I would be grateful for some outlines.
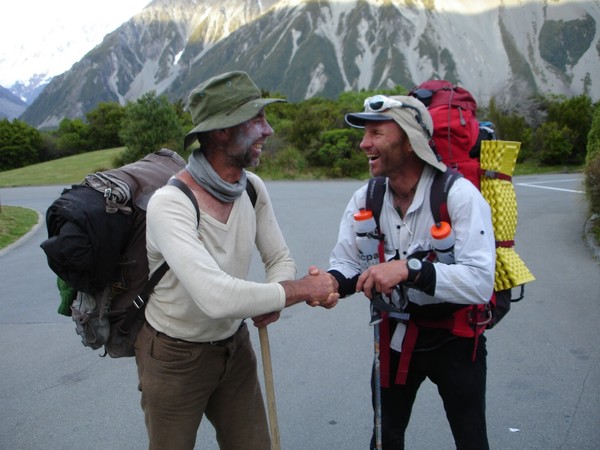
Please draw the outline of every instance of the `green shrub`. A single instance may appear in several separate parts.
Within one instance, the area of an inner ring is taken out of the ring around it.
[[[600,214],[600,152],[595,155],[586,166],[584,174],[585,176],[584,181],[586,192],[589,202],[590,209],[592,213]]]
[[[535,133],[535,141],[538,149],[537,156],[541,163],[549,165],[567,163],[573,150],[572,138],[572,134],[569,128],[565,126],[561,127],[555,122],[546,122],[539,127]]]
[[[276,151],[267,152],[263,151],[260,158],[260,165],[249,169],[266,179],[293,179],[301,176],[308,171],[308,164],[302,152],[292,146],[287,145]]]
[[[588,163],[598,155],[600,154],[600,103],[598,103],[595,108],[591,126],[587,137],[586,152],[586,163]]]
[[[332,175],[338,177],[354,176],[358,173],[363,172],[366,166],[366,160],[359,148],[360,139],[362,139],[362,131],[350,128],[325,131],[321,134],[321,146],[308,152],[307,159],[312,166],[337,169],[333,171]]]
[[[163,95],[158,96],[152,91],[145,94],[134,103],[129,103],[125,108],[125,112],[119,136],[128,149],[120,155],[117,165],[121,165],[135,161],[150,153],[177,142],[183,142],[184,133],[181,127],[181,123],[176,108]],[[182,150],[177,147],[172,149],[176,151]]]
[[[39,162],[39,151],[42,141],[40,133],[34,128],[22,121],[15,119],[11,122],[4,118],[0,122],[0,171],[12,169],[21,167]]]

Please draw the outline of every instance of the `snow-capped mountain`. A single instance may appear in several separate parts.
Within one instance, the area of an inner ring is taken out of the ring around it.
[[[575,0],[395,0],[223,0],[156,0],[113,32],[68,71],[55,78],[21,117],[34,126],[53,127],[64,117],[81,117],[100,102],[133,100],[151,90],[168,95],[173,100],[186,99],[191,89],[203,79],[226,70],[245,69],[262,89],[284,94],[291,102],[315,96],[334,97],[347,90],[386,88],[399,84],[409,88],[430,78],[444,78],[466,86],[484,106],[492,96],[502,104],[514,104],[534,93],[552,93],[570,96],[587,93],[595,100],[600,99],[600,33],[597,25],[600,20],[600,7],[598,2]]]
[[[10,118],[16,110],[19,116],[29,104],[34,100],[53,77],[69,70],[74,63],[82,58],[90,49],[99,44],[107,33],[115,29],[146,5],[150,0],[129,0],[125,2],[118,0],[110,0],[81,2],[74,0],[57,0],[50,2],[37,2],[29,0],[20,0],[16,2],[7,2],[2,8],[3,20],[0,32],[0,73],[0,86],[7,89],[20,99],[12,104],[11,111],[0,109],[1,113]]]
[[[27,107],[26,103],[10,91],[0,86],[0,119],[12,119],[19,116],[24,112]]]

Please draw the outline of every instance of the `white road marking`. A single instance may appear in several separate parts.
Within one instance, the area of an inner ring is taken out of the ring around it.
[[[554,187],[546,186],[541,186],[541,184],[553,184],[563,182],[581,182],[581,179],[566,179],[560,180],[547,181],[535,183],[515,183],[515,185],[520,186],[537,188],[541,189],[554,190],[558,191],[576,193],[583,194],[586,192],[581,190],[566,189]]]

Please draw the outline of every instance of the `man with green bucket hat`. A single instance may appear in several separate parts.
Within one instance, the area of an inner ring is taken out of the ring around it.
[[[277,320],[283,308],[304,301],[330,308],[338,302],[337,283],[331,275],[311,265],[309,275],[295,281],[296,267],[277,223],[265,185],[259,177],[244,169],[258,164],[263,144],[273,132],[265,117],[265,105],[285,100],[262,98],[259,90],[246,73],[235,71],[216,76],[200,84],[190,95],[189,108],[195,126],[185,137],[186,148],[196,141],[201,145],[194,150],[185,169],[175,176],[191,190],[200,210],[199,224],[192,200],[180,189],[170,184],[158,190],[150,200],[147,212],[147,247],[151,274],[166,261],[170,268],[156,287],[145,310],[146,323],[139,333],[136,345],[136,359],[142,396],[141,400],[151,449],[193,449],[199,425],[204,414],[214,426],[220,449],[270,449],[271,445],[267,420],[257,373],[256,361],[244,318],[252,317],[254,325],[261,328]],[[255,246],[260,253],[266,269],[266,283],[246,281]],[[255,206],[248,193],[247,182],[256,192]]]

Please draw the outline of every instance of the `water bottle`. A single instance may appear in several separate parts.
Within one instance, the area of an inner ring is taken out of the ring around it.
[[[354,228],[356,235],[355,239],[361,266],[361,271],[365,271],[368,267],[379,263],[379,243],[377,225],[375,220],[371,211],[367,210],[361,210],[354,214]],[[382,319],[379,311],[371,305],[371,316],[370,325],[375,325],[381,322]]]
[[[431,227],[431,235],[433,240],[433,244],[437,257],[438,261],[447,264],[452,264],[455,262],[454,255],[454,248],[455,238],[454,233],[449,223],[444,221],[442,221],[435,224]]]
[[[356,235],[356,243],[362,271],[366,270],[369,266],[379,264],[379,253],[378,249],[379,245],[378,235],[376,222],[371,211],[367,210],[361,210],[354,214],[354,228]]]

